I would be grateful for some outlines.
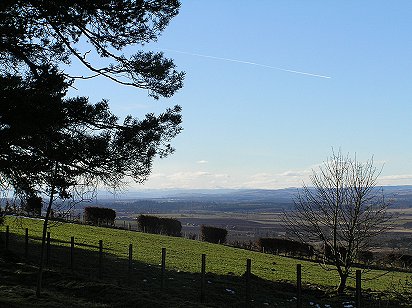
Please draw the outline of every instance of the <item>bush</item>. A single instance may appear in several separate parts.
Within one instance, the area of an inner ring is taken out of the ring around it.
[[[86,223],[97,225],[103,223],[107,225],[113,225],[116,217],[116,213],[113,209],[97,207],[85,207],[84,210],[84,218]]]
[[[212,243],[218,243],[222,244],[226,242],[226,239],[228,231],[226,229],[209,226],[202,225],[201,228],[201,240],[204,241]]]
[[[270,253],[283,253],[292,255],[312,257],[314,253],[313,246],[296,241],[286,239],[274,238],[261,238],[257,241],[257,245],[261,251],[264,251]]]
[[[386,256],[386,263],[391,264],[389,265],[403,268],[412,268],[412,255],[397,253],[391,253]]]
[[[368,264],[372,263],[374,259],[374,255],[372,251],[368,251],[364,250],[366,251],[359,251],[357,256],[357,260],[360,262],[365,263],[363,264]]]
[[[160,218],[155,216],[145,215],[139,215],[137,218],[138,230],[142,232],[156,234],[161,234],[171,236],[175,236],[180,237],[182,228],[181,222],[176,219],[172,218]]]
[[[42,203],[42,198],[38,196],[33,195],[26,198],[25,202],[24,209],[28,214],[31,214],[39,216],[41,215]]]
[[[181,231],[182,227],[181,222],[176,219],[170,218],[160,218],[161,232],[159,233],[171,236],[176,236],[180,237],[181,235]]]
[[[159,218],[155,216],[143,215],[139,215],[136,220],[137,220],[138,230],[145,233],[149,233],[156,234],[160,233],[160,223]]]

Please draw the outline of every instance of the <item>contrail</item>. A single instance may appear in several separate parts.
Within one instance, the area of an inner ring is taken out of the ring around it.
[[[163,48],[162,50],[178,53],[194,56],[213,59],[218,60],[233,62],[245,64],[253,65],[261,67],[273,69],[287,72],[304,75],[315,77],[316,77],[329,79],[333,77],[322,75],[305,72],[276,67],[262,64],[253,62],[234,59],[219,57],[188,52],[169,49],[167,49]]]

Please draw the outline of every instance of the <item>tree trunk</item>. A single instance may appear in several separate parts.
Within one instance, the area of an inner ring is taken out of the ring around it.
[[[46,214],[43,225],[42,239],[40,256],[39,265],[38,277],[36,291],[36,297],[40,297],[41,293],[42,281],[44,263],[44,259],[46,243],[47,228],[53,202],[55,186],[54,183],[54,179],[53,181],[51,188],[50,197],[46,212]],[[57,162],[55,165],[54,176],[54,178],[55,178],[57,171]]]
[[[339,285],[337,289],[337,293],[339,294],[343,294],[346,287],[346,285],[348,274],[342,274],[344,273],[340,274],[340,281]]]

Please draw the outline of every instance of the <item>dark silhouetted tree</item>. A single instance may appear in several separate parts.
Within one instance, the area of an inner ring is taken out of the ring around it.
[[[155,98],[172,96],[182,85],[184,73],[176,71],[173,61],[164,57],[161,52],[139,51],[127,57],[122,51],[130,45],[141,46],[157,39],[172,18],[178,14],[180,3],[176,0],[143,0],[139,1],[119,0],[103,0],[95,1],[73,0],[68,1],[52,0],[47,1],[31,0],[1,0],[0,5],[0,73],[5,74],[29,70],[34,77],[38,78],[52,67],[65,74],[61,66],[70,64],[72,60],[79,61],[91,74],[87,76],[73,76],[65,75],[68,79],[75,78],[87,79],[99,76],[104,76],[120,84],[129,85],[148,90],[150,96]]]
[[[98,183],[111,186],[120,186],[124,178],[131,178],[140,183],[145,181],[151,170],[152,163],[155,156],[165,157],[174,151],[169,142],[181,129],[181,108],[176,106],[159,115],[148,114],[141,120],[129,116],[121,123],[110,111],[106,100],[91,105],[86,97],[65,98],[66,90],[77,79],[86,79],[102,76],[121,84],[147,90],[149,96],[155,98],[171,96],[183,86],[184,73],[176,71],[173,61],[164,57],[162,53],[139,50],[145,44],[156,40],[172,18],[178,14],[180,3],[175,0],[142,1],[114,0],[89,1],[79,0],[64,1],[2,0],[0,5],[0,178],[5,186],[10,185],[16,194],[21,196],[48,195],[44,223],[37,295],[40,295],[45,240],[49,217],[54,201],[58,198],[65,200],[71,197],[79,187],[95,187]],[[72,61],[78,61],[91,73],[86,76],[69,76],[64,69]],[[136,47],[138,51],[129,56],[124,49],[131,46]]]
[[[41,211],[43,203],[41,196],[31,195],[24,200],[25,202],[24,209],[27,213],[39,216],[41,215]]]
[[[96,104],[89,103],[87,98],[81,97],[66,99],[63,96],[68,85],[64,81],[64,77],[51,73],[38,79],[25,79],[14,76],[10,77],[0,77],[0,137],[2,141],[0,148],[0,174],[3,179],[7,179],[17,192],[32,195],[47,194],[49,198],[44,224],[43,237],[45,239],[48,221],[55,198],[66,199],[72,197],[74,188],[81,186],[88,187],[100,183],[111,187],[121,185],[124,178],[128,177],[142,183],[150,173],[153,160],[155,156],[165,157],[174,151],[168,142],[179,133],[181,120],[180,108],[169,109],[164,113],[157,116],[149,113],[142,121],[128,116],[121,124],[110,111],[106,100]],[[40,264],[42,268],[43,258],[42,252]]]
[[[72,197],[78,187],[95,187],[99,182],[103,185],[119,186],[124,178],[130,178],[143,183],[149,174],[155,156],[165,157],[174,151],[169,142],[181,129],[180,107],[176,106],[159,115],[148,114],[141,120],[129,116],[121,123],[110,111],[106,100],[91,105],[86,97],[65,98],[66,90],[77,79],[86,79],[102,76],[121,84],[147,90],[149,96],[155,98],[171,96],[183,86],[184,73],[176,71],[173,61],[164,57],[162,53],[139,50],[130,56],[123,50],[130,46],[137,47],[156,40],[172,18],[178,14],[180,3],[175,0],[142,1],[114,0],[89,1],[77,0],[66,1],[2,0],[0,6],[0,176],[3,185],[10,185],[18,196],[43,195],[48,196],[44,223],[37,295],[40,295],[45,240],[49,217],[54,201],[58,198],[65,200]],[[69,76],[64,69],[72,61],[79,61],[91,74],[86,76]]]
[[[371,244],[373,239],[378,236],[388,228],[391,217],[387,212],[388,205],[382,191],[376,187],[377,178],[379,174],[373,164],[373,158],[363,163],[339,153],[335,153],[321,166],[317,172],[313,171],[311,178],[312,187],[304,186],[299,192],[295,200],[295,211],[286,213],[284,217],[287,229],[302,242],[307,244],[321,242],[323,247],[317,253],[322,253],[328,263],[332,264],[340,277],[340,281],[337,291],[342,294],[346,286],[346,282],[352,267],[361,252],[365,251]]]

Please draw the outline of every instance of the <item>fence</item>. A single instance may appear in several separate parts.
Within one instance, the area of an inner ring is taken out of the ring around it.
[[[252,295],[251,291],[252,260],[247,258],[246,262],[244,280],[244,307],[250,307]],[[202,254],[201,258],[199,291],[199,300],[202,304],[206,302],[207,289],[206,278],[206,269],[207,265],[206,260],[206,254]],[[96,249],[98,262],[97,263],[97,276],[101,279],[104,269],[104,245],[103,240],[99,240],[96,246],[90,245],[88,246]],[[302,290],[302,268],[301,264],[297,264],[296,269],[296,307],[301,308],[303,303]],[[161,291],[165,289],[166,258],[167,254],[166,248],[162,248],[161,252],[160,275],[159,287]],[[69,257],[68,266],[71,271],[76,271],[75,252],[76,244],[75,237],[71,236],[69,244]],[[362,299],[361,284],[361,271],[356,269],[356,294],[355,299],[356,307],[360,308]],[[135,261],[133,257],[133,246],[130,242],[127,253],[127,273],[129,280],[133,273],[133,262]],[[52,248],[51,243],[52,241],[50,232],[47,232],[46,247],[46,255],[45,264],[50,265],[51,261],[50,257]],[[28,228],[25,228],[24,245],[24,258],[28,259],[30,251],[30,240]],[[4,246],[6,251],[10,249],[10,231],[9,226],[6,226]]]

